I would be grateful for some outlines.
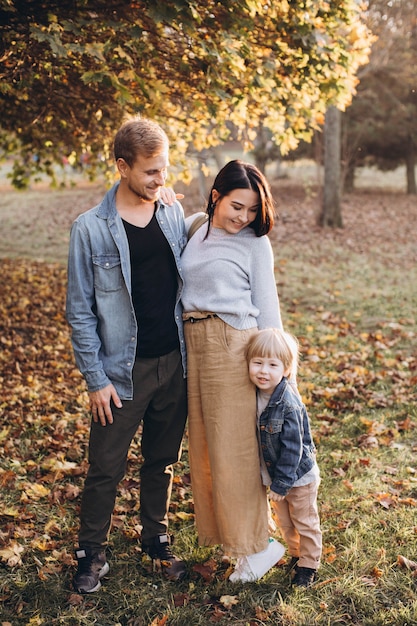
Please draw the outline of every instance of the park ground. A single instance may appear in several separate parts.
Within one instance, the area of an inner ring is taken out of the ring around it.
[[[3,495],[0,504],[0,626],[209,626],[213,624],[240,626],[417,626],[417,461],[417,350],[416,327],[417,293],[417,199],[402,192],[400,183],[383,177],[363,179],[358,190],[342,198],[343,229],[321,229],[315,225],[321,195],[313,179],[300,170],[289,177],[271,180],[280,218],[271,235],[275,256],[277,284],[285,327],[299,337],[302,355],[298,385],[310,414],[322,476],[320,504],[324,543],[323,560],[317,585],[306,591],[292,590],[282,562],[257,584],[232,586],[227,580],[227,566],[218,551],[197,547],[187,453],[187,437],[176,472],[171,511],[171,528],[176,536],[176,551],[187,561],[188,579],[176,586],[151,572],[139,549],[140,523],[138,508],[140,441],[134,442],[117,503],[109,551],[111,570],[99,592],[83,598],[71,590],[79,496],[85,472],[89,418],[84,384],[74,365],[64,311],[68,234],[73,217],[100,201],[105,187],[79,182],[73,187],[53,191],[43,184],[19,193],[3,185],[0,196],[0,390],[0,486]],[[178,185],[187,214],[204,207],[195,186]]]

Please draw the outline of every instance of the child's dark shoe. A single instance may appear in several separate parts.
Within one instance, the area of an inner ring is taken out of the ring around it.
[[[317,577],[317,573],[316,570],[310,568],[302,567],[295,565],[294,570],[295,573],[292,579],[291,584],[293,586],[302,587],[306,588],[311,586],[315,581]]]
[[[285,564],[285,570],[287,574],[292,575],[293,571],[297,564],[299,560],[299,557],[291,556],[291,557],[290,561]]]

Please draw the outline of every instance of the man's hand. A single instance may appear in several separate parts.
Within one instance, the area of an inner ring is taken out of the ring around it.
[[[170,187],[161,187],[160,192],[160,197],[162,201],[166,204],[170,206],[174,203],[176,199],[180,200],[184,198],[184,194],[176,194],[174,190]]]
[[[90,404],[90,408],[94,422],[100,422],[102,426],[113,423],[113,417],[110,403],[112,399],[116,407],[121,408],[122,403],[116,391],[115,387],[111,384],[97,391],[89,392]]]
[[[270,499],[276,502],[279,502],[285,499],[285,496],[278,494],[275,492],[271,490],[270,489],[269,495]]]

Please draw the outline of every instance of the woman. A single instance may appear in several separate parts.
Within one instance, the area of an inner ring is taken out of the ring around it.
[[[269,186],[261,172],[253,165],[236,160],[230,162],[218,173],[211,190],[207,209],[208,221],[193,234],[182,256],[184,287],[182,298],[184,313],[184,330],[188,356],[189,454],[196,520],[200,545],[211,546],[221,544],[226,553],[237,558],[237,564],[229,580],[244,582],[260,578],[283,556],[284,547],[268,536],[268,510],[266,493],[261,481],[259,454],[256,433],[256,389],[249,380],[245,355],[248,340],[261,328],[282,327],[275,279],[272,247],[267,236],[274,224],[274,205]],[[191,225],[197,214],[187,219],[187,227]]]

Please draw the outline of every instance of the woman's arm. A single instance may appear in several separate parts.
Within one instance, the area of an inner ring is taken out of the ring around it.
[[[260,311],[257,321],[260,329],[273,327],[278,328],[282,328],[282,324],[279,301],[274,270],[274,257],[272,247],[269,239],[266,235],[256,239],[252,257],[250,282],[252,302]]]

